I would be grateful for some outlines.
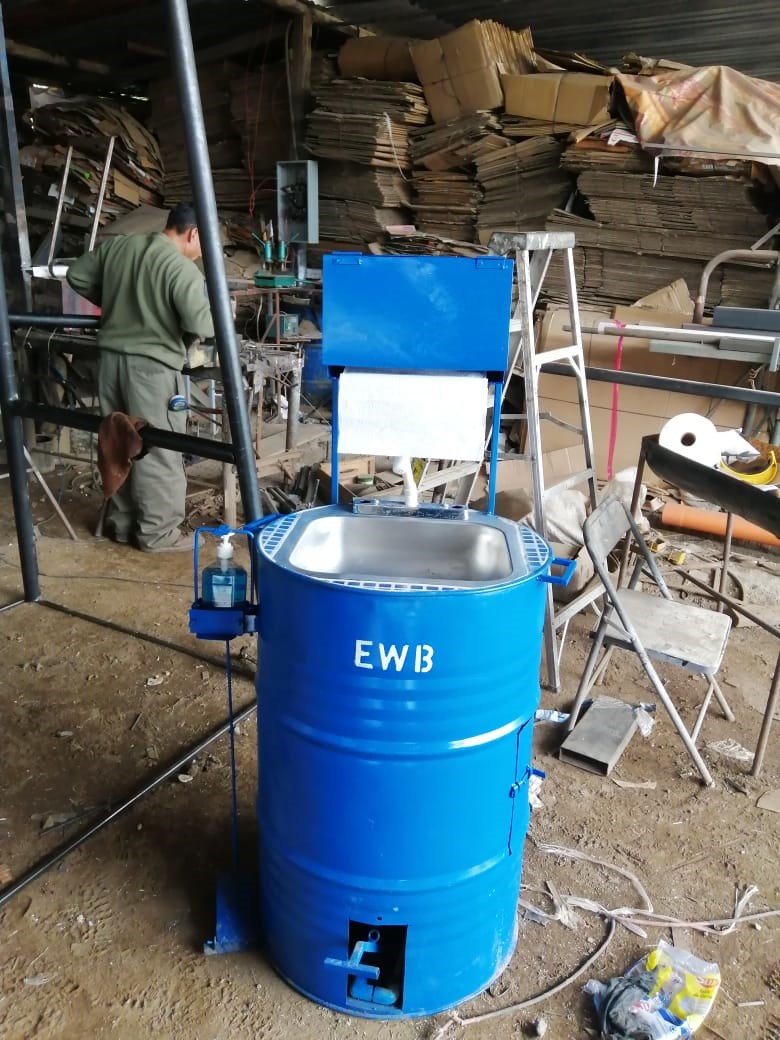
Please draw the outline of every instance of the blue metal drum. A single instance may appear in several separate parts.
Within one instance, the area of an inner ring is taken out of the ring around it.
[[[278,518],[263,529],[258,538],[259,623],[258,697],[260,874],[263,927],[269,953],[280,974],[305,995],[331,1008],[366,1017],[399,1018],[436,1013],[479,994],[506,967],[516,944],[516,908],[529,810],[527,793],[533,720],[539,697],[539,667],[550,548],[533,530],[498,517],[468,510],[427,508],[431,515],[362,515],[331,506]]]

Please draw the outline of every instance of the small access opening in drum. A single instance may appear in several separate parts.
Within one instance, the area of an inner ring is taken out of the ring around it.
[[[376,979],[354,974],[348,975],[347,986],[348,1002],[357,1005],[373,1004],[388,1008],[402,1009],[407,926],[377,924],[349,920],[349,942],[350,958],[360,942],[363,952],[360,958],[360,964],[379,968],[379,974]]]

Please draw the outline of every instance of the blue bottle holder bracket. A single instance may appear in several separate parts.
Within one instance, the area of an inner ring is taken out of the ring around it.
[[[277,514],[271,514],[236,529],[223,524],[215,527],[201,527],[196,530],[193,565],[194,569],[194,599],[189,612],[189,631],[198,638],[226,641],[241,635],[256,633],[258,608],[256,592],[256,568],[254,548],[255,535],[264,526],[277,518]],[[199,539],[202,534],[207,534],[220,538],[227,534],[242,535],[247,538],[250,550],[250,571],[248,585],[248,601],[245,606],[234,608],[224,608],[204,605],[199,590]]]

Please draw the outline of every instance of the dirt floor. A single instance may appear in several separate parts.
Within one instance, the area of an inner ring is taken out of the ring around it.
[[[684,927],[647,929],[646,938],[619,925],[605,953],[572,985],[531,1007],[469,1025],[468,1018],[524,1001],[562,982],[596,951],[609,931],[601,916],[580,909],[577,928],[520,911],[520,940],[512,964],[490,991],[452,1015],[390,1024],[341,1016],[309,1002],[280,981],[262,953],[207,958],[201,944],[213,934],[214,874],[230,860],[228,743],[223,738],[0,909],[0,1035],[4,1040],[162,1037],[178,1040],[258,1040],[467,1037],[476,1040],[530,1035],[534,1018],[544,1016],[549,1040],[598,1035],[585,979],[618,976],[663,937],[719,964],[724,984],[701,1035],[737,1040],[777,1040],[780,1028],[780,917],[772,916],[714,937]],[[70,542],[36,486],[33,492],[44,603],[23,605],[1,614],[0,867],[5,882],[19,877],[108,806],[120,801],[223,721],[226,715],[225,677],[218,644],[199,643],[187,633],[187,610],[193,595],[189,555],[152,556],[91,537],[99,504],[94,492],[82,491],[76,470],[51,478],[80,537]],[[687,923],[729,918],[739,895],[755,884],[748,912],[780,909],[779,814],[756,807],[761,794],[780,785],[780,722],[774,730],[761,778],[750,778],[748,764],[706,751],[717,785],[703,789],[668,718],[661,713],[649,739],[636,735],[609,779],[559,762],[560,729],[549,723],[536,726],[534,764],[546,773],[526,844],[523,900],[552,914],[550,890],[591,899],[608,908],[641,905],[634,885],[612,869],[543,850],[545,843],[572,849],[637,876],[657,911]],[[751,625],[733,630],[721,675],[737,721],[730,725],[713,709],[704,725],[703,744],[729,738],[754,749],[778,648],[773,638]],[[746,550],[738,566],[746,598],[768,620],[780,625],[780,557]],[[253,716],[242,724],[237,741],[242,844],[250,856],[254,847],[255,727]],[[19,598],[21,585],[7,480],[0,483],[0,604]],[[566,645],[562,694],[543,694],[543,705],[565,709],[571,701],[587,648],[593,614],[576,617]],[[626,658],[611,668],[604,687],[634,701],[653,699]],[[238,707],[252,702],[254,645],[246,638],[233,689]],[[700,681],[670,672],[670,687],[690,720],[702,689]],[[698,552],[717,559],[719,546],[686,540]],[[620,787],[612,779],[648,785]]]

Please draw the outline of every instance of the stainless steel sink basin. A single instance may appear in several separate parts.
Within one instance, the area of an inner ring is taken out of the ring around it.
[[[288,562],[290,567],[313,576],[349,579],[401,580],[412,582],[484,583],[505,580],[513,574],[513,560],[505,535],[498,527],[485,523],[412,517],[363,516],[342,514],[321,516],[308,523],[291,549]]]

